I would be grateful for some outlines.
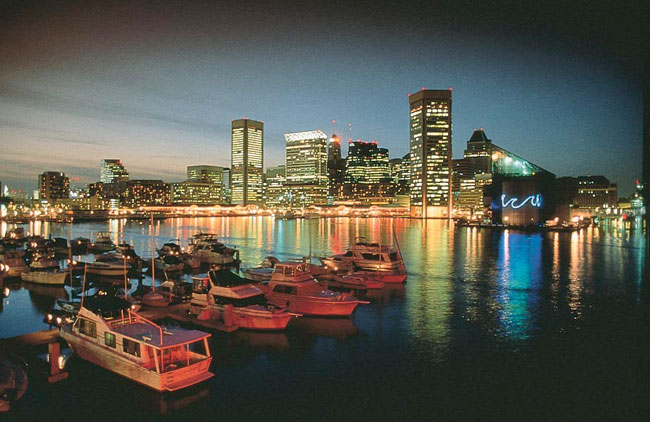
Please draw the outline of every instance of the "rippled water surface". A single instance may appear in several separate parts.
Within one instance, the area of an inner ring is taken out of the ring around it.
[[[645,418],[650,390],[650,347],[646,255],[642,234],[592,228],[575,233],[529,233],[458,228],[447,222],[403,219],[353,219],[275,220],[269,217],[171,219],[154,224],[156,246],[171,239],[186,241],[196,231],[211,231],[241,251],[242,267],[255,266],[268,254],[287,259],[341,253],[358,236],[394,245],[397,238],[408,270],[408,282],[367,296],[371,304],[359,307],[351,319],[301,318],[293,321],[285,333],[271,334],[240,331],[230,334],[214,332],[211,345],[215,378],[182,394],[160,395],[73,357],[67,363],[70,379],[52,386],[33,374],[29,391],[9,416],[18,420],[30,420],[46,413],[53,419],[89,419],[136,420],[159,417],[190,420],[399,420],[530,418]],[[44,314],[65,289],[40,288],[17,283],[0,309],[0,338],[48,328],[41,322]],[[133,243],[141,256],[151,256],[149,222],[114,222],[27,227],[30,231],[58,237],[91,236],[100,231],[112,231],[115,240]]]

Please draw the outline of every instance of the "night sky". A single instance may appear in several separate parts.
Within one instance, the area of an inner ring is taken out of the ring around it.
[[[474,128],[482,127],[495,143],[559,175],[603,174],[620,185],[620,194],[628,196],[641,172],[642,112],[642,60],[646,51],[643,1],[611,6],[597,1],[536,3],[508,1],[472,2],[462,0],[420,3],[326,2],[296,4],[289,2],[190,2],[4,1],[0,13],[0,180],[13,188],[34,189],[41,171],[64,171],[77,187],[99,179],[99,163],[102,158],[121,158],[133,178],[161,178],[167,181],[183,181],[187,164],[230,165],[230,120],[247,117],[265,122],[265,166],[284,163],[284,132],[320,129],[331,135],[335,118],[337,132],[345,139],[377,140],[395,158],[408,152],[408,94],[422,88],[453,89],[453,156],[459,159]]]

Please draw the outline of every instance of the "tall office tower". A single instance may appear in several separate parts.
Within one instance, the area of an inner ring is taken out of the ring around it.
[[[467,148],[464,153],[464,157],[470,161],[476,174],[492,174],[492,140],[488,139],[483,129],[476,130],[476,128],[467,143]]]
[[[296,198],[294,204],[304,205],[315,204],[326,204],[328,191],[327,144],[327,135],[319,130],[308,131],[285,134],[286,146],[286,180],[285,184],[292,192],[291,196]]]
[[[105,183],[113,183],[122,180],[129,180],[129,174],[119,159],[104,159],[101,164],[100,182]]]
[[[393,197],[395,189],[390,174],[390,167],[388,155],[388,149],[378,147],[377,142],[366,142],[358,141],[349,143],[344,185],[344,198],[352,200],[357,200],[365,202],[386,202],[388,198]]]
[[[451,218],[451,165],[452,143],[452,90],[423,90],[409,96],[410,114],[410,148],[411,180],[410,189],[411,215],[424,218]]]
[[[333,134],[329,143],[327,167],[328,167],[329,195],[336,199],[340,198],[342,195],[342,186],[344,181],[345,167],[345,162],[341,155],[341,150],[340,139],[338,135]]]
[[[263,122],[246,119],[232,120],[232,126],[231,173],[231,186],[232,204],[246,205],[251,204],[262,204],[263,198]]]
[[[60,199],[68,199],[70,194],[69,183],[69,178],[65,176],[63,172],[45,172],[39,176],[39,190],[38,190],[40,198],[52,203]]]
[[[284,192],[285,176],[286,172],[285,165],[280,165],[275,167],[268,167],[266,170],[266,183],[265,202],[267,206],[277,206],[282,205],[282,201]]]

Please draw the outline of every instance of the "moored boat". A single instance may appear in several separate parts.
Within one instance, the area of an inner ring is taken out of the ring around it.
[[[227,313],[231,311],[232,323],[242,329],[259,330],[284,330],[292,318],[299,315],[288,312],[284,309],[268,303],[262,290],[247,280],[226,269],[209,271],[205,277],[193,277],[194,283],[190,311],[199,319],[214,319],[218,320],[228,318]]]
[[[351,248],[343,254],[334,255],[326,258],[321,258],[321,262],[327,267],[336,272],[343,271],[355,271],[364,273],[373,272],[384,274],[378,280],[386,283],[393,282],[404,282],[406,279],[406,273],[404,263],[400,252],[383,245],[376,243],[369,243],[363,238],[358,238]]]
[[[208,342],[210,334],[195,330],[173,329],[166,329],[144,318],[130,310],[131,303],[111,296],[99,296],[92,298],[86,298],[75,322],[61,326],[60,334],[74,352],[83,359],[158,391],[176,391],[207,380],[214,375],[209,370],[211,359]]]
[[[116,245],[112,240],[110,233],[98,233],[95,242],[90,244],[89,250],[93,252],[106,252],[111,251],[116,249]]]
[[[64,285],[66,278],[69,274],[65,271],[34,271],[30,272],[23,272],[21,275],[21,279],[24,281],[30,282],[38,284],[51,285]]]
[[[0,255],[0,260],[4,265],[8,267],[6,270],[6,276],[9,278],[20,277],[22,273],[30,271],[30,268],[27,264],[23,257],[24,251],[14,251],[8,250],[2,255]]]
[[[201,263],[224,265],[236,264],[238,261],[239,251],[236,249],[227,247],[223,243],[219,242],[217,237],[215,234],[205,233],[199,233],[194,236],[193,242],[189,245],[188,252],[193,255],[199,258]]]
[[[283,262],[277,264],[267,288],[266,296],[269,302],[277,306],[284,306],[290,311],[306,315],[323,316],[349,316],[359,304],[365,304],[369,302],[361,301],[348,293],[341,293],[323,289],[316,281],[308,270],[306,262]]]

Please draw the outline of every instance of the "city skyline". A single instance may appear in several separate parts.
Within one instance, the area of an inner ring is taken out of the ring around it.
[[[504,36],[484,37],[479,33],[462,32],[470,24],[441,25],[433,30],[436,37],[419,30],[402,34],[405,18],[386,26],[387,18],[371,14],[372,23],[354,9],[346,19],[341,18],[348,10],[335,11],[318,30],[305,31],[315,20],[284,9],[234,10],[240,13],[228,23],[218,10],[193,4],[181,11],[163,6],[154,20],[142,17],[142,6],[134,6],[133,18],[127,18],[120,8],[81,8],[74,2],[57,10],[56,19],[48,19],[47,11],[14,5],[4,11],[3,39],[14,41],[0,44],[7,66],[0,72],[0,141],[5,148],[0,180],[16,188],[35,189],[38,174],[48,170],[66,172],[74,187],[97,180],[97,162],[104,157],[120,156],[136,179],[157,178],[182,181],[187,164],[230,165],[222,152],[230,143],[230,120],[245,116],[265,122],[265,167],[284,163],[284,133],[319,128],[331,136],[333,118],[346,154],[347,139],[377,140],[396,158],[408,152],[407,94],[423,87],[434,89],[454,88],[453,158],[462,158],[463,145],[475,128],[483,127],[496,143],[560,175],[603,174],[619,184],[622,196],[633,193],[634,180],[641,177],[641,147],[642,109],[640,76],[631,64],[610,51],[592,50],[585,39],[560,47],[543,32],[539,48],[527,37],[508,43]],[[270,31],[256,31],[243,24],[249,20]],[[305,33],[303,42],[290,43],[296,33]],[[425,48],[430,52],[422,59],[420,49]],[[104,15],[120,17],[111,23]]]

